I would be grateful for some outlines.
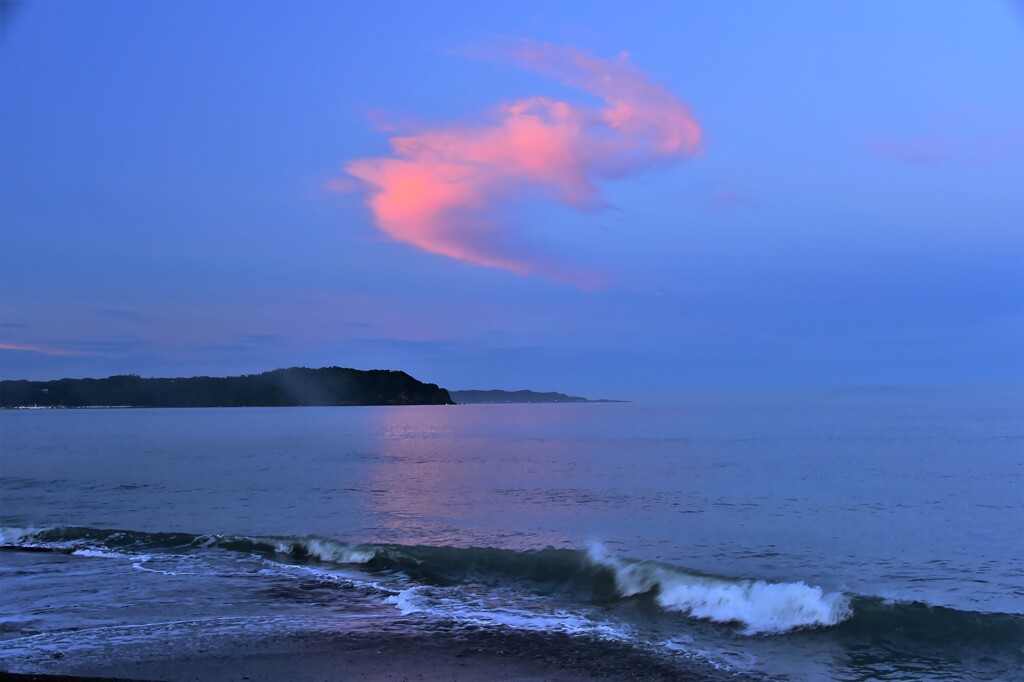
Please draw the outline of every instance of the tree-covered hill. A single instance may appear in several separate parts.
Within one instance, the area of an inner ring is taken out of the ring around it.
[[[360,370],[336,367],[317,369],[299,368],[279,369],[259,374],[230,377],[145,378],[133,375],[122,375],[99,379],[65,379],[50,381],[0,380],[0,407],[85,407],[108,406],[149,407],[225,407],[452,404],[448,391],[433,384],[425,384],[400,371],[380,370]]]

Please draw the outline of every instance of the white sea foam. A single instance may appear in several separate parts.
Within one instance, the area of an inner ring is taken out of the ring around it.
[[[32,537],[43,529],[37,528],[7,527],[0,527],[0,545],[9,546],[16,546],[22,543],[28,538]]]
[[[0,545],[4,546],[64,551],[69,551],[83,546],[84,542],[73,540],[55,540],[43,541],[38,538],[39,535],[53,529],[48,527],[38,528],[32,527],[28,528],[18,527],[2,527],[0,531]]]
[[[66,552],[76,556],[95,558],[135,558],[136,555],[132,555],[104,548],[100,548],[80,539],[70,539],[41,541],[38,535],[52,529],[46,528],[34,528],[2,527],[0,531],[0,545],[18,547],[53,550]]]
[[[416,586],[402,591],[386,598],[384,603],[393,604],[404,615],[426,611],[437,612],[432,594],[432,588],[424,586]]]
[[[263,575],[280,576],[285,577],[312,576],[319,580],[335,583],[348,587],[360,589],[370,593],[389,596],[398,594],[406,586],[396,587],[390,587],[382,584],[376,580],[371,580],[366,574],[360,573],[355,569],[349,570],[334,568],[329,569],[306,565],[299,565],[278,562],[270,560],[263,560],[264,568],[258,572]],[[392,580],[401,580],[397,576],[392,576]]]
[[[102,550],[90,547],[76,549],[70,553],[76,556],[99,558],[135,559],[141,561],[149,560],[147,556],[132,555],[120,552],[109,550]]]
[[[354,564],[364,564],[370,562],[376,555],[375,551],[345,544],[330,540],[318,539],[309,539],[304,543],[309,554],[323,561]]]
[[[303,539],[277,539],[272,541],[276,552],[280,554],[290,554],[299,549],[310,556],[325,562],[348,564],[364,564],[370,562],[376,555],[377,551],[323,538],[305,538]]]
[[[562,609],[552,609],[549,601],[538,597],[533,604],[521,594],[514,595],[468,588],[440,588],[428,586],[414,586],[385,598],[385,603],[392,604],[404,615],[423,614],[477,627],[498,625],[524,631],[543,632],[561,632],[569,634],[585,634],[611,639],[628,640],[628,635],[621,627]]]
[[[774,634],[802,628],[837,625],[852,614],[849,598],[839,592],[824,592],[821,588],[803,583],[771,583],[761,580],[731,580],[689,573],[672,566],[650,562],[635,562],[613,557],[601,546],[594,546],[588,553],[591,561],[612,571],[619,595],[626,597],[651,592],[661,608],[683,612],[695,617],[722,623],[741,623],[745,634]]]
[[[195,557],[167,555],[159,554],[155,555],[143,554],[130,557],[134,560],[132,564],[133,569],[145,572],[154,573],[170,576],[200,575],[204,569]]]

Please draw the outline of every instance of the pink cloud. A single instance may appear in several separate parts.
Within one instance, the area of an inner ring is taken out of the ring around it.
[[[688,106],[638,70],[625,53],[606,61],[574,49],[523,41],[500,50],[500,58],[560,79],[567,85],[587,91],[603,101],[599,106],[586,106],[536,95],[497,105],[488,123],[479,125],[444,125],[390,138],[392,156],[352,160],[345,165],[346,172],[366,184],[368,205],[378,227],[392,238],[428,252],[524,275],[536,274],[589,286],[597,280],[553,266],[544,259],[514,248],[514,227],[501,217],[503,206],[526,193],[581,209],[592,210],[605,206],[599,187],[602,182],[631,175],[663,163],[695,154],[700,148],[701,131]]]
[[[31,345],[4,343],[0,343],[0,350],[28,352],[46,355],[57,356],[76,356],[82,354],[71,351],[63,350]]]

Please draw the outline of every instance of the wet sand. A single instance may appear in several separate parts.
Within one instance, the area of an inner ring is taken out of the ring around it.
[[[117,679],[174,681],[219,680],[266,682],[281,680],[323,680],[438,681],[581,682],[585,680],[669,682],[760,679],[719,672],[700,662],[667,660],[640,652],[622,644],[569,637],[565,635],[506,632],[479,632],[455,636],[325,635],[262,641],[246,645],[240,642],[222,648],[187,652],[183,655],[78,666],[69,659],[59,669],[49,668],[50,676],[27,674],[0,674],[0,679],[47,681],[58,679]]]

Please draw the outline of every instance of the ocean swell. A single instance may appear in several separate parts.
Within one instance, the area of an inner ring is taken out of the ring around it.
[[[489,621],[527,622],[539,623],[570,622],[554,604],[626,605],[633,600],[648,600],[662,612],[734,626],[747,635],[775,635],[809,629],[828,630],[834,637],[868,641],[912,641],[920,644],[965,641],[1018,648],[1024,637],[1023,615],[964,611],[916,602],[891,602],[869,595],[849,595],[798,582],[771,582],[759,579],[736,579],[698,573],[675,565],[615,556],[599,545],[586,551],[548,548],[528,552],[486,547],[468,548],[351,543],[315,536],[268,536],[202,535],[112,530],[68,526],[51,528],[0,528],[0,548],[10,550],[58,552],[86,557],[122,558],[155,566],[167,556],[181,557],[211,550],[238,552],[302,570],[345,566],[345,577],[365,576],[369,584],[385,586],[380,595],[402,611]],[[531,603],[530,609],[497,614],[511,603]],[[510,598],[495,602],[496,593]]]
[[[809,586],[802,582],[790,583],[771,583],[760,580],[733,580],[691,573],[671,565],[624,559],[609,555],[602,546],[593,546],[587,554],[595,564],[612,571],[619,596],[628,597],[651,593],[661,608],[683,612],[694,617],[721,623],[740,623],[745,634],[773,634],[801,628],[837,625],[852,615],[850,599],[841,593],[824,591],[819,587]]]

